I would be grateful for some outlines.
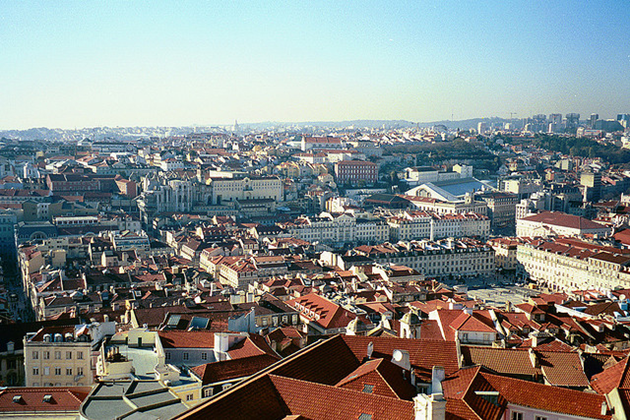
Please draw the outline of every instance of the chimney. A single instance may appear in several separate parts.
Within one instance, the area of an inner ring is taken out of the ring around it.
[[[529,351],[529,355],[531,363],[534,368],[538,368],[539,366],[539,362],[536,354],[534,350],[530,348]]]
[[[608,407],[606,401],[602,401],[600,412],[600,413],[602,416],[606,416],[608,412]]]
[[[445,371],[443,367],[439,366],[433,366],[432,370],[431,387],[431,394],[432,396],[436,395],[443,396],[443,392],[441,383],[445,378]]]
[[[446,400],[440,395],[432,395],[420,394],[413,398],[414,408],[414,420],[444,420],[446,417]]]

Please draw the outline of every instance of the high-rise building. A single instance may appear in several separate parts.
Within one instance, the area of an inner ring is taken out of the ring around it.
[[[568,113],[570,114],[566,114],[566,129],[569,130],[575,130],[579,125],[580,114],[578,113]]]
[[[487,131],[488,127],[486,123],[484,122],[479,122],[477,128],[478,134],[483,134]]]
[[[550,123],[560,125],[562,124],[562,114],[556,113],[555,114],[551,114],[549,115],[549,119]]]
[[[590,128],[592,128],[594,127],[597,120],[599,120],[599,114],[595,113],[592,113],[589,118],[589,120],[588,124]]]
[[[601,189],[601,173],[588,171],[580,173],[580,183],[584,188],[583,197],[583,201],[587,202],[595,202],[600,199]]]
[[[553,133],[561,131],[562,127],[562,114],[561,114],[555,113],[557,114],[550,114],[549,117],[548,131],[549,133]]]

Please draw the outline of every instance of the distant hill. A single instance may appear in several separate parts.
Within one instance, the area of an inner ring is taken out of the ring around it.
[[[64,129],[40,127],[23,130],[0,130],[0,137],[25,140],[74,141],[86,138],[99,140],[107,138],[128,139],[153,136],[160,137],[175,135],[184,135],[194,131],[201,132],[225,132],[231,130],[232,126],[198,125],[196,126],[166,127],[101,127],[74,129]],[[271,122],[245,123],[239,124],[242,130],[270,130],[268,129],[291,131],[326,129],[331,130],[354,129],[401,129],[417,127],[424,128],[440,125],[444,125],[449,129],[467,130],[472,128],[476,129],[479,122],[484,122],[491,126],[495,124],[500,125],[510,120],[497,117],[452,121],[448,120],[429,122],[413,122],[405,120],[356,120],[334,121],[286,122]],[[517,127],[522,125],[522,120],[515,120]]]

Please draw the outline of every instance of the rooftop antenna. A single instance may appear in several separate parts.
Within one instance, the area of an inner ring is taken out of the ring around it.
[[[513,120],[515,114],[516,116],[516,112],[509,112],[510,116],[510,122],[512,125],[512,126],[514,125],[514,121]]]

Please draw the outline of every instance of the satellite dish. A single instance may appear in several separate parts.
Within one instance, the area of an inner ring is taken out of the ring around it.
[[[398,362],[401,362],[403,359],[403,355],[402,351],[398,350],[394,350],[393,355],[393,359]]]

